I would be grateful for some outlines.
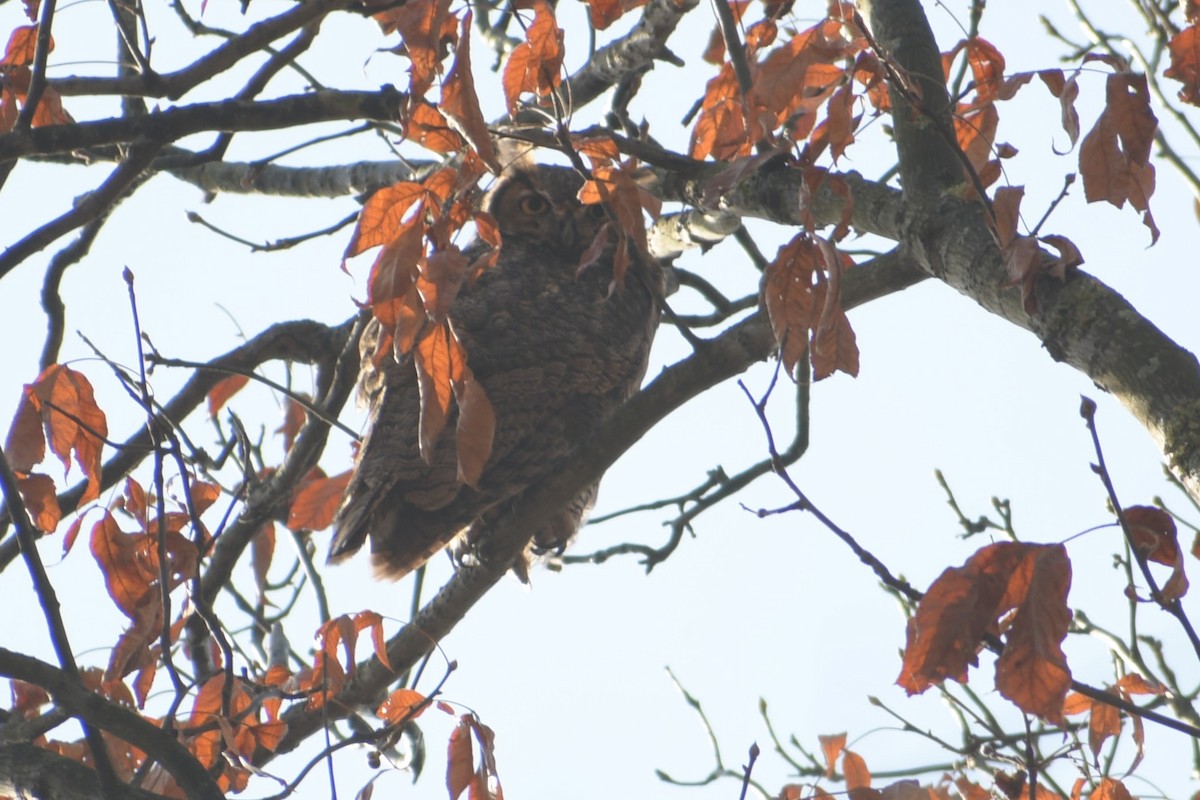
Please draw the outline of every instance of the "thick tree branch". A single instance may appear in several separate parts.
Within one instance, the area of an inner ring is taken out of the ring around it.
[[[42,687],[50,694],[57,705],[73,715],[137,747],[159,762],[187,792],[189,798],[223,799],[223,795],[215,781],[195,758],[175,737],[134,712],[84,688],[78,681],[62,670],[29,656],[0,648],[0,675]],[[43,795],[53,798],[57,795]]]
[[[292,7],[288,11],[253,25],[242,34],[224,43],[205,56],[179,71],[164,75],[148,72],[138,75],[123,75],[115,77],[66,77],[50,81],[51,85],[62,95],[117,95],[165,98],[176,100],[192,89],[234,66],[245,57],[262,52],[272,42],[335,11],[358,4],[353,0],[308,0]]]
[[[106,792],[101,787],[94,770],[79,762],[56,754],[44,748],[28,744],[0,744],[0,795],[51,800],[163,800],[162,796],[127,785],[120,785]]]
[[[404,95],[391,86],[386,86],[375,92],[322,91],[261,101],[239,101],[227,100],[176,107],[142,117],[107,119],[73,124],[38,127],[26,132],[14,132],[0,136],[0,160],[35,155],[42,155],[130,142],[141,139],[167,143],[192,134],[211,131],[251,131],[274,130],[321,122],[341,120],[368,120],[390,121],[398,118]]]

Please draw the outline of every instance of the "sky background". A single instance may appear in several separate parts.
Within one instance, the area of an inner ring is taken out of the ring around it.
[[[757,706],[764,698],[777,731],[816,753],[817,735],[846,731],[873,771],[949,761],[949,757],[869,703],[872,695],[904,718],[953,741],[957,726],[934,692],[909,700],[895,685],[905,620],[866,568],[811,517],[795,513],[760,519],[748,509],[781,507],[794,498],[770,476],[696,521],[695,534],[649,576],[631,557],[534,573],[531,588],[507,577],[442,644],[444,658],[458,663],[443,698],[475,711],[496,732],[497,764],[508,798],[630,796],[713,800],[738,796],[736,781],[680,789],[658,782],[656,768],[682,780],[700,780],[714,767],[707,734],[666,673],[667,666],[705,707],[728,767],[736,769],[753,741],[765,750],[754,777],[775,792],[788,778],[788,767],[774,755]],[[860,377],[835,376],[813,388],[811,448],[790,473],[817,506],[918,588],[989,541],[985,535],[965,541],[932,471],[942,469],[968,517],[991,513],[992,496],[1011,499],[1017,533],[1026,541],[1059,542],[1109,520],[1087,431],[1078,415],[1080,393],[1099,401],[1098,425],[1121,501],[1139,505],[1160,494],[1178,511],[1189,510],[1162,478],[1161,456],[1145,431],[1086,378],[1053,361],[1034,338],[942,285],[929,282],[850,312],[863,358]],[[160,175],[117,210],[84,263],[71,268],[63,284],[69,331],[61,358],[92,379],[116,440],[137,426],[137,413],[74,332],[79,330],[115,361],[134,367],[137,354],[122,269],[135,273],[142,327],[163,355],[203,361],[279,320],[304,318],[339,323],[363,296],[368,257],[338,270],[349,230],[282,253],[255,254],[186,220],[188,210],[249,240],[270,241],[321,228],[355,210],[355,199],[206,198],[194,187]],[[1133,210],[1085,205],[1079,183],[1045,228],[1078,244],[1090,272],[1108,283],[1185,348],[1200,349],[1195,248],[1200,237],[1190,195],[1171,169],[1162,166],[1152,207],[1163,235],[1154,248]],[[731,474],[766,456],[764,434],[742,390],[729,381],[681,409],[641,441],[607,474],[595,514],[687,492],[719,465]],[[999,139],[1019,148],[1003,180],[1026,187],[1025,219],[1037,220],[1077,160],[1058,122],[1058,102],[1036,81],[1002,107]],[[80,663],[102,665],[125,620],[110,605],[85,540],[61,557],[63,525],[42,547]],[[666,145],[683,150],[688,132],[678,123],[715,70],[698,58],[715,17],[703,6],[687,18],[670,46],[689,66],[656,66],[632,109]],[[4,278],[0,306],[8,346],[0,350],[0,420],[10,419],[22,384],[35,378],[46,323],[37,301],[46,261],[61,241]],[[60,214],[111,170],[21,163],[0,195],[0,246]],[[364,88],[405,81],[405,61],[384,52],[363,60],[378,36],[371,22],[334,16],[302,63],[333,87]],[[1126,615],[1121,574],[1111,567],[1120,534],[1109,527],[1072,540],[1073,602],[1096,621],[1122,631]],[[81,1],[59,11],[51,76],[104,71],[111,56],[107,5]],[[1056,66],[1061,47],[1045,38],[1032,3],[986,13],[981,32],[1006,55],[1010,72]],[[389,634],[408,616],[410,585],[373,582],[362,558],[323,573],[334,610],[374,609],[389,618]],[[0,644],[53,660],[43,625],[19,563],[0,574],[0,597],[29,613],[0,615]],[[1182,738],[1150,724],[1141,770],[1169,798],[1196,791]],[[406,773],[385,774],[375,789],[414,799],[443,797],[444,744],[454,719],[432,711],[422,719],[429,755],[427,774],[412,788]],[[571,552],[582,553],[628,540],[658,545],[668,536],[668,509],[587,527]],[[737,296],[755,290],[756,276],[733,241],[680,262]],[[148,8],[160,72],[184,65],[203,47],[183,38],[166,5]],[[229,404],[280,453],[281,399],[252,386]],[[360,136],[312,148],[281,162],[298,165],[388,158],[382,143]],[[877,176],[895,159],[876,122],[864,121],[865,133],[838,166]],[[1113,681],[1111,661],[1100,644],[1072,639],[1067,652],[1076,677],[1095,686]],[[370,778],[363,749],[337,755],[338,795],[350,796]],[[1082,76],[1078,108],[1085,133],[1097,116],[1106,71],[1094,64]],[[926,5],[943,50],[957,42],[966,4]],[[578,32],[583,6],[564,0],[558,18],[568,33],[568,71],[579,66],[587,45]],[[293,646],[304,651],[318,622],[307,599],[284,624]],[[228,158],[250,160],[282,149],[288,139],[237,136]],[[647,377],[689,353],[679,336],[664,326]],[[778,439],[790,437],[791,387],[780,385],[770,407]],[[475,56],[485,117],[501,112],[483,48]],[[349,465],[350,438],[334,432],[322,463],[331,475]],[[235,2],[210,0],[203,19],[215,26],[241,27]],[[761,250],[771,256],[792,232],[752,223]],[[168,398],[188,375],[162,369],[153,376],[158,398]],[[771,381],[773,364],[760,364],[741,378],[756,397]],[[114,109],[68,97],[66,107],[78,119],[106,116]],[[987,657],[971,685],[999,708]],[[793,24],[806,28],[823,10],[823,4],[798,0]],[[23,24],[18,3],[0,5],[0,30]],[[299,797],[327,796],[324,774],[309,777]],[[1178,637],[1149,609],[1140,617],[1147,631]],[[1064,7],[1044,10],[1065,33],[1078,31]],[[250,14],[273,15],[286,8],[273,0],[254,0]],[[446,559],[436,558],[427,579],[436,586],[450,574]],[[1195,659],[1176,647],[1180,676],[1197,675]],[[447,663],[436,656],[420,688],[431,689]],[[285,74],[271,94],[300,91],[300,78]],[[274,576],[286,572],[289,546],[281,536]],[[267,771],[291,777],[299,759],[274,762]],[[271,795],[274,784],[261,779],[245,796]],[[220,86],[237,85],[253,68],[236,69]],[[1135,779],[1128,785],[1140,797],[1159,793]],[[671,301],[680,312],[695,308],[683,292]],[[206,425],[198,415],[189,430],[203,440]],[[226,605],[226,624],[242,624]]]

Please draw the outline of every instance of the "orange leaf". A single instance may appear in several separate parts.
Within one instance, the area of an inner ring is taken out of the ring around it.
[[[260,601],[263,598],[267,584],[267,578],[275,547],[276,539],[275,522],[269,520],[254,534],[251,543],[250,563]]]
[[[995,191],[992,203],[996,218],[996,229],[1001,249],[1007,249],[1016,237],[1018,225],[1020,219],[1019,208],[1024,195],[1024,186],[1005,186],[999,188]]]
[[[84,375],[62,365],[52,365],[46,368],[34,383],[26,387],[27,396],[40,414],[50,448],[58,457],[65,467],[69,469],[69,458],[72,451],[87,480],[87,488],[79,500],[79,506],[87,503],[99,496],[102,440],[108,433],[106,417],[96,403],[92,386]]]
[[[350,258],[376,246],[385,245],[395,240],[410,210],[424,195],[425,187],[421,184],[413,182],[400,182],[374,192],[361,209],[355,230],[344,254],[344,258]],[[419,208],[414,216],[421,216]]]
[[[962,567],[948,568],[935,580],[919,603],[916,614],[909,620],[901,675],[896,682],[911,695],[919,693],[947,678],[966,683],[968,666],[977,664],[976,654],[987,631],[995,626],[997,618],[1008,609],[1000,608],[1011,573],[1019,566],[1026,545],[1003,542],[981,548]]]
[[[451,735],[448,743],[447,784],[450,800],[456,800],[472,781],[475,772],[473,746],[468,715],[463,715]]]
[[[93,525],[91,535],[91,550],[104,575],[108,593],[122,613],[133,619],[139,607],[154,596],[151,592],[151,583],[157,576],[151,574],[139,560],[133,536],[123,533],[115,519],[106,510],[101,520]]]
[[[1089,800],[1133,800],[1131,795],[1121,782],[1107,777],[1100,779],[1096,789],[1089,796]]]
[[[1062,722],[1061,709],[1071,681],[1071,674],[1061,647],[1071,619],[1071,612],[1066,603],[1071,581],[1071,566],[1064,547],[1060,545],[1017,545],[1022,548],[1020,561],[1010,576],[1005,595],[997,609],[1002,615],[1010,608],[1016,608],[1004,650],[996,662],[996,688],[1025,712],[1037,715],[1057,724]]]
[[[5,51],[3,59],[0,59],[0,67],[10,68],[28,66],[33,64],[38,30],[38,25],[16,27],[10,36]]]
[[[390,4],[388,9],[373,16],[385,34],[397,30],[401,35],[402,43],[398,52],[408,57],[411,61],[409,94],[414,97],[422,99],[431,86],[445,54],[445,43],[454,41],[457,35],[457,18],[449,13],[450,0],[410,0],[399,5]]]
[[[302,404],[292,397],[288,397],[285,403],[284,421],[275,432],[282,435],[285,453],[290,451],[296,437],[307,421],[308,412]],[[306,401],[312,401],[308,394],[300,394],[299,397]]]
[[[414,104],[406,118],[402,120],[407,139],[438,153],[452,153],[462,149],[465,143],[461,136],[451,127],[436,105],[423,100]],[[442,88],[442,106],[447,105],[447,86],[453,79],[454,67]]]
[[[57,500],[54,481],[48,476],[40,473],[17,478],[18,489],[35,526],[42,532],[50,533],[56,530],[62,515]]]
[[[393,724],[418,717],[424,712],[428,701],[424,695],[410,689],[402,688],[394,691],[380,704],[376,711],[376,716],[388,723]]]
[[[439,325],[428,329],[418,342],[413,352],[417,371],[421,402],[419,429],[420,451],[423,459],[428,463],[432,460],[435,444],[448,420],[453,383],[464,379],[465,353],[447,321]]]
[[[1149,200],[1155,189],[1155,167],[1149,162],[1150,151],[1157,128],[1157,119],[1151,109],[1145,75],[1113,74],[1108,77],[1106,89],[1106,106],[1080,147],[1079,163],[1087,202],[1106,201],[1121,209],[1126,201],[1143,214],[1143,221],[1151,231],[1153,244],[1158,239],[1158,230],[1149,211]]]
[[[1088,737],[1089,747],[1097,758],[1104,741],[1109,737],[1119,735],[1121,728],[1120,711],[1116,708],[1103,702],[1093,702],[1091,708]]]
[[[597,30],[605,30],[624,14],[628,11],[645,5],[648,0],[586,0],[588,5],[591,24]]]
[[[27,388],[22,390],[18,405],[4,447],[4,452],[13,470],[24,473],[30,472],[34,467],[42,462],[45,456],[46,445],[41,416],[29,393]]]
[[[454,384],[456,400],[459,410],[456,432],[457,464],[458,479],[467,485],[476,488],[484,467],[492,452],[496,418],[494,410],[483,388],[467,370],[465,379]]]
[[[1162,509],[1150,506],[1133,506],[1125,509],[1123,513],[1127,526],[1132,546],[1145,556],[1148,560],[1169,566],[1173,565],[1179,560],[1180,550],[1177,539],[1177,528],[1174,520],[1169,513]]]
[[[501,168],[496,155],[478,99],[474,85],[470,62],[470,33],[472,14],[469,10],[464,19],[454,62],[442,86],[442,111],[455,122],[460,131],[473,146],[485,164],[498,174]]]
[[[392,670],[388,657],[387,649],[382,626],[383,618],[378,613],[370,611],[363,611],[354,616],[354,625],[356,632],[370,627],[372,635],[372,644],[376,656],[387,669]]]
[[[854,751],[847,750],[843,751],[843,765],[842,770],[848,790],[871,788],[871,774],[864,759]]]
[[[208,413],[210,417],[215,417],[217,413],[231,397],[243,388],[249,383],[250,378],[246,375],[232,374],[221,380],[210,389],[207,396]]]
[[[416,286],[428,318],[439,323],[445,320],[467,276],[469,260],[457,246],[450,245],[449,248],[433,253],[426,258],[421,266]]]
[[[826,777],[831,779],[835,773],[835,765],[846,745],[847,733],[842,733],[833,735],[819,735],[818,739],[826,762]]]
[[[1128,673],[1117,682],[1117,688],[1124,693],[1130,695],[1161,695],[1165,693],[1166,689],[1160,684],[1154,683],[1153,685],[1140,675],[1136,673]]]
[[[544,0],[539,0],[534,4],[535,18],[526,31],[526,41],[518,45],[511,53],[505,67],[502,79],[505,96],[510,114],[516,116],[518,99],[523,93],[531,93],[538,97],[544,96],[560,84],[564,52],[563,45],[563,30],[557,26],[552,7]]]
[[[854,333],[847,317],[840,304],[840,277],[843,270],[852,264],[849,259],[838,253],[831,242],[818,237],[817,244],[830,277],[828,283],[820,287],[823,291],[822,312],[812,338],[811,348],[814,380],[821,380],[838,370],[855,377],[859,370],[859,354]]]
[[[332,524],[333,518],[341,502],[350,478],[350,470],[333,477],[316,479],[303,486],[297,493],[290,510],[287,525],[291,530],[324,530]]]
[[[1178,96],[1181,101],[1194,105],[1200,105],[1200,25],[1194,24],[1178,32],[1171,40],[1168,46],[1170,51],[1171,65],[1164,73],[1164,77],[1170,78],[1183,84]]]
[[[803,233],[796,236],[779,250],[775,258],[767,267],[763,279],[765,304],[776,340],[781,348],[780,357],[788,374],[794,374],[795,365],[805,353],[808,345],[809,331],[817,325],[822,298],[814,285],[814,276],[818,268],[819,252],[810,237]]]

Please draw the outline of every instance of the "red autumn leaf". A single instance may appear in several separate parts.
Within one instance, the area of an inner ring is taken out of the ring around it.
[[[871,788],[871,774],[864,759],[854,751],[844,750],[842,770],[848,790]]]
[[[1061,707],[1071,682],[1071,674],[1061,647],[1071,619],[1071,612],[1066,603],[1071,581],[1071,566],[1065,550],[1061,545],[1023,545],[1020,561],[1010,575],[1007,588],[998,608],[1000,614],[1015,609],[1003,652],[996,662],[996,688],[1026,713],[1034,714],[1055,723],[1061,723]]]
[[[954,117],[954,124],[958,145],[975,171],[980,174],[992,155],[994,139],[998,126],[999,116],[994,104],[990,103],[973,108],[961,103]]]
[[[725,43],[719,25],[716,25],[710,35],[709,41],[702,55],[703,60],[714,65],[721,65],[725,58]],[[750,4],[750,0],[722,0],[727,3],[732,13],[735,22],[741,29],[745,12]]]
[[[1065,281],[1067,275],[1070,271],[1084,263],[1082,255],[1078,248],[1071,240],[1064,236],[1054,234],[1040,237],[1039,241],[1049,245],[1058,251],[1058,256],[1048,264],[1043,266],[1042,270],[1061,281]]]
[[[819,124],[810,137],[810,158],[815,158],[816,154],[822,151],[827,144],[830,148],[832,158],[835,164],[855,140],[854,134],[860,118],[853,115],[854,101],[855,97],[850,84],[846,83],[834,92],[827,105],[827,117]]]
[[[301,488],[297,493],[289,511],[287,527],[294,531],[307,530],[324,530],[330,526],[343,498],[351,474],[349,470],[336,476],[312,480]]]
[[[1159,591],[1163,602],[1173,602],[1186,594],[1189,584],[1185,571],[1183,553],[1178,543],[1176,526],[1173,518],[1163,509],[1145,506],[1134,506],[1123,511],[1132,546],[1148,560],[1172,567],[1172,575]]]
[[[11,711],[24,719],[32,719],[38,716],[39,709],[50,702],[50,697],[46,690],[39,686],[15,679],[10,679],[10,688],[13,700]]]
[[[416,98],[422,98],[431,86],[445,56],[447,44],[455,41],[458,29],[458,19],[449,13],[450,0],[411,0],[399,5],[388,3],[388,9],[372,15],[385,34],[398,30],[402,41],[396,51],[408,57],[411,63],[409,93]],[[382,2],[370,2],[367,9],[374,5],[382,5]]]
[[[1106,777],[1100,779],[1096,788],[1089,796],[1089,800],[1133,800],[1132,796],[1124,785],[1118,780]]]
[[[44,456],[44,445],[39,445],[36,439],[39,433],[30,409],[37,412],[49,448],[69,471],[71,452],[87,480],[87,488],[79,500],[80,506],[98,497],[103,439],[108,433],[106,417],[97,405],[91,384],[84,375],[62,365],[52,365],[44,370],[35,381],[24,388],[25,401],[20,405],[6,444],[6,452],[11,446],[15,453],[14,468],[26,472]],[[36,456],[38,461],[29,463]]]
[[[1167,691],[1161,684],[1151,683],[1137,673],[1128,673],[1117,681],[1117,689],[1126,695],[1162,695]]]
[[[792,241],[780,248],[775,259],[766,268],[763,281],[764,301],[776,340],[781,348],[780,357],[788,373],[792,375],[799,359],[804,356],[808,345],[809,333],[817,324],[823,298],[818,296],[814,283],[814,274],[819,268],[819,254],[812,240],[804,234],[798,234]]]
[[[336,661],[339,647],[342,648],[345,658],[345,671],[351,674],[355,666],[355,652],[359,629],[349,615],[342,614],[322,624],[317,633],[317,639],[320,644],[320,651],[329,659]]]
[[[1041,252],[1035,237],[1020,235],[1015,237],[1004,251],[1004,268],[1007,275],[1009,286],[1021,286],[1023,307],[1027,314],[1034,314],[1037,309],[1036,296],[1034,292],[1041,269]]]
[[[989,103],[997,99],[1004,80],[1005,60],[1002,54],[989,42],[979,37],[959,41],[952,50],[942,56],[943,69],[947,80],[950,76],[950,70],[956,55],[965,50],[968,63],[972,73],[974,91],[980,103]]]
[[[1164,510],[1153,506],[1132,506],[1124,510],[1123,514],[1132,546],[1151,561],[1169,566],[1175,565],[1179,559],[1180,551],[1177,539],[1177,528],[1174,520],[1170,514]]]
[[[563,41],[564,31],[557,26],[553,10],[545,0],[537,0],[534,6],[535,18],[526,31],[526,41],[518,45],[510,55],[503,72],[502,82],[509,113],[516,116],[519,96],[528,92],[540,98],[560,84],[564,52]]]
[[[463,715],[450,737],[448,744],[447,786],[451,800],[456,800],[473,780],[475,772],[473,745],[468,715]]]
[[[274,432],[283,436],[284,452],[290,451],[297,436],[307,421],[308,413],[304,406],[295,397],[288,397],[285,402],[284,422]],[[301,394],[297,397],[311,403],[311,397],[305,394]]]
[[[765,109],[774,116],[774,125],[779,125],[797,116],[805,117],[798,127],[793,123],[790,130],[791,138],[798,141],[806,137],[813,128],[816,110],[847,78],[843,62],[853,58],[866,44],[865,40],[841,19],[828,18],[814,26],[798,33],[787,42],[771,51],[754,72],[753,93]]]
[[[268,521],[255,533],[251,542],[250,563],[260,601],[264,596],[267,584],[267,578],[275,549],[276,537],[275,525],[274,521]]]
[[[1152,243],[1158,240],[1158,230],[1149,209],[1149,200],[1155,189],[1155,169],[1148,159],[1158,121],[1151,109],[1145,76],[1120,73],[1109,76],[1106,89],[1106,105],[1091,131],[1085,136],[1080,148],[1079,164],[1087,202],[1106,201],[1121,209],[1126,201],[1143,214],[1143,222],[1151,231]]]
[[[46,448],[46,442],[40,413],[26,390],[22,390],[18,405],[4,447],[4,452],[12,468],[18,472],[27,473],[44,460]]]
[[[373,649],[376,656],[385,667],[390,670],[391,666],[388,657],[385,637],[383,630],[383,619],[381,615],[372,611],[362,611],[354,615],[353,622],[356,632],[369,628],[371,632]]]
[[[438,153],[450,153],[460,151],[465,143],[463,139],[449,124],[438,107],[427,101],[422,100],[413,104],[406,118],[402,120],[407,140],[414,142]],[[442,93],[442,105],[447,104],[447,85],[453,78],[454,68],[452,67],[451,74],[443,84]]]
[[[1200,105],[1200,25],[1193,24],[1173,36],[1168,46],[1172,65],[1163,73],[1165,77],[1170,78],[1183,84],[1178,96],[1181,101],[1193,105]]]
[[[431,253],[421,264],[416,284],[426,314],[431,321],[440,323],[445,320],[467,277],[467,270],[470,264],[469,260],[457,246],[451,245],[446,249]]]
[[[428,701],[424,695],[410,689],[402,688],[392,691],[376,710],[376,716],[390,724],[394,724],[419,717],[427,707]]]
[[[1072,148],[1077,143],[1080,132],[1080,126],[1078,114],[1074,107],[1074,103],[1078,96],[1079,90],[1076,75],[1072,75],[1069,79],[1065,78],[1061,70],[1043,70],[1036,73],[1054,96],[1059,99],[1061,110],[1061,123],[1064,130],[1068,134]]]
[[[961,567],[946,569],[928,590],[909,622],[902,671],[897,683],[913,695],[948,678],[965,683],[968,666],[975,665],[985,633],[996,630],[999,619],[1013,611],[1006,648],[997,663],[997,689],[1024,710],[1052,720],[1059,719],[1070,678],[1060,646],[1070,615],[1065,602],[1070,580],[1070,564],[1061,545],[1042,545],[1002,542],[982,548]]]
[[[589,16],[592,26],[597,30],[605,30],[625,13],[646,4],[647,0],[586,0],[589,8]]]
[[[995,192],[992,204],[996,219],[995,223],[999,243],[1002,249],[1007,249],[1016,237],[1018,225],[1020,218],[1019,208],[1024,195],[1024,186],[1007,186],[998,188]]]
[[[447,422],[453,393],[453,383],[465,379],[466,354],[448,322],[428,328],[418,341],[413,351],[421,399],[421,411],[419,425],[419,439],[422,458],[429,464],[432,460],[435,444]]]
[[[468,370],[464,369],[465,379],[454,384],[456,401],[459,410],[456,429],[457,479],[471,487],[477,487],[483,469],[491,454],[495,429],[495,412],[483,388]]]
[[[461,33],[453,64],[442,86],[442,98],[441,109],[456,125],[458,129],[473,146],[483,161],[493,172],[500,173],[501,166],[498,161],[479,102],[473,81],[470,58],[470,33],[472,14],[469,10],[463,20]]]
[[[719,161],[729,161],[750,155],[752,144],[763,139],[768,131],[770,116],[758,103],[754,92],[744,99],[731,65],[726,63],[717,75],[707,83],[701,109],[692,132],[689,150],[692,159],[703,159],[710,156]]]
[[[12,68],[32,65],[35,53],[38,29],[37,25],[16,27],[11,34],[5,49],[4,57],[0,61],[0,68]]]
[[[836,763],[842,752],[845,748],[847,737],[846,733],[831,735],[819,735],[818,738],[821,750],[826,762],[826,778],[832,778],[835,773]]]
[[[249,383],[250,378],[246,375],[234,374],[220,380],[207,394],[207,403],[209,416],[214,417],[233,395],[237,393]]]
[[[376,191],[363,206],[354,232],[344,254],[344,258],[349,258],[360,254],[371,248],[391,243],[395,240],[403,222],[415,203],[422,199],[426,188],[420,183],[404,181]],[[420,207],[414,216],[420,216]]]
[[[42,474],[33,474],[25,476],[18,476],[17,485],[28,512],[36,528],[45,533],[53,533],[61,520],[62,514],[57,500],[55,484],[49,476]]]
[[[840,283],[842,271],[851,265],[849,258],[839,254],[831,242],[818,238],[817,244],[829,275],[828,283],[820,283],[821,274],[817,273],[819,287],[823,292],[821,316],[813,333],[811,348],[814,380],[820,380],[839,370],[852,376],[857,376],[859,369],[859,353],[854,332],[845,313],[840,304]]]

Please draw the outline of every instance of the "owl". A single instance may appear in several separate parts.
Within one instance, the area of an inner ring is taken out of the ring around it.
[[[480,532],[517,497],[557,472],[583,441],[640,387],[659,316],[662,272],[649,258],[636,257],[620,286],[614,286],[612,245],[581,270],[580,261],[610,217],[603,205],[584,205],[576,198],[583,181],[572,169],[529,165],[501,178],[485,200],[485,208],[497,222],[502,239],[497,261],[458,295],[448,314],[466,351],[469,366],[495,411],[494,447],[474,488],[458,480],[453,417],[436,444],[429,463],[420,456],[418,436],[420,401],[416,372],[410,359],[375,358],[381,331],[377,322],[370,323],[361,340],[363,372],[360,388],[369,408],[368,426],[337,520],[329,560],[339,561],[359,550],[368,538],[376,573],[394,580],[417,568],[461,533]],[[532,539],[538,551],[561,549],[579,528],[598,490],[593,484],[542,522]]]

